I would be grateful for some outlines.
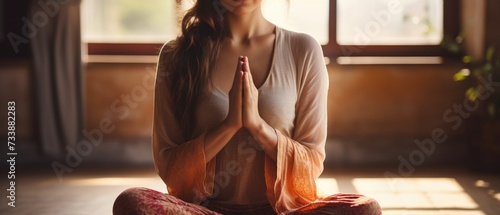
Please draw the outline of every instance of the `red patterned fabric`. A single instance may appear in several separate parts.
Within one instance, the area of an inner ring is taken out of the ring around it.
[[[175,215],[179,214],[194,215],[236,214],[243,215],[249,215],[254,214],[259,215],[276,214],[270,205],[241,206],[233,205],[227,205],[209,202],[207,207],[185,202],[173,196],[146,188],[130,188],[121,193],[115,201],[113,208],[113,214],[118,215],[145,215],[170,214]],[[292,211],[286,212],[284,214],[296,215],[313,214],[348,215],[378,215],[382,214],[379,204],[373,199],[359,194],[336,194],[321,199]]]
[[[326,197],[299,208],[292,211],[287,212],[284,214],[291,215],[319,214],[342,215],[382,215],[381,209],[377,201],[371,198],[358,194],[344,194],[340,193],[342,194],[337,194]]]
[[[175,215],[180,214],[212,215],[219,214],[201,206],[185,202],[173,196],[146,188],[130,188],[120,194],[115,201],[113,208],[113,214],[126,215],[146,215],[169,214]]]

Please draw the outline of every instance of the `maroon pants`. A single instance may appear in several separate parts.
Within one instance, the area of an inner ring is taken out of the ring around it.
[[[273,209],[269,204],[255,205],[235,205],[219,204],[211,202],[205,207],[185,202],[173,196],[149,189],[145,188],[130,188],[121,193],[115,201],[113,208],[113,214],[120,215],[166,214],[222,214],[226,215],[235,214],[247,215],[254,214],[259,215],[276,214]],[[357,194],[336,194],[319,200],[292,211],[287,212],[286,214],[319,214],[342,215],[381,215],[381,210],[379,204],[373,199]]]

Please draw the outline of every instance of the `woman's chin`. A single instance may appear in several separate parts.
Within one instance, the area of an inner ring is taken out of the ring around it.
[[[224,7],[229,11],[237,15],[242,15],[250,13],[259,5],[260,5],[261,1],[243,0],[222,0],[221,2]]]

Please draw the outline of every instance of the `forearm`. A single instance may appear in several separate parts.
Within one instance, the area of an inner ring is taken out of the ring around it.
[[[266,122],[262,119],[255,128],[249,129],[249,131],[253,137],[261,147],[268,156],[275,161],[276,161],[277,157],[277,148],[278,138],[276,132],[273,127],[272,127]]]
[[[204,145],[204,149],[206,162],[207,162],[214,158],[217,154],[231,139],[239,129],[233,126],[230,126],[227,122],[223,122],[207,133],[205,137]]]

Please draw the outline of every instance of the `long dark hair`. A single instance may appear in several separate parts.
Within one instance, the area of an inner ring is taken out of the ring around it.
[[[192,138],[195,126],[195,112],[197,104],[197,100],[203,90],[212,84],[211,81],[212,71],[217,58],[225,31],[222,6],[220,4],[219,0],[197,0],[192,8],[187,11],[182,20],[181,25],[181,35],[177,37],[174,41],[169,42],[165,48],[170,57],[169,62],[165,62],[166,70],[169,74],[169,87],[173,111],[185,139]]]

